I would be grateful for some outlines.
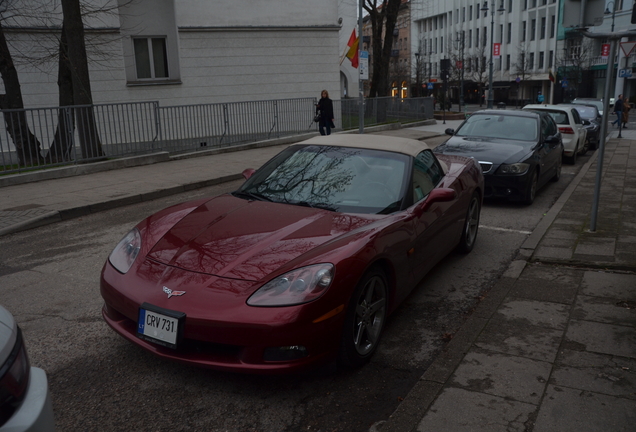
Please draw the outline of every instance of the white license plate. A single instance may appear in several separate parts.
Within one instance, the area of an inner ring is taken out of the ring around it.
[[[172,348],[176,348],[183,320],[185,314],[179,312],[171,311],[152,306],[146,303],[144,303],[139,310],[138,325],[137,333],[139,337],[158,344]]]

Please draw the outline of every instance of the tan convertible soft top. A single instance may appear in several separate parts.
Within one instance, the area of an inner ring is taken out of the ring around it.
[[[331,134],[333,135],[319,136],[295,144],[298,145],[327,145],[331,146],[359,148],[389,151],[400,153],[415,157],[422,151],[431,148],[424,142],[408,138],[396,137],[382,135],[362,134]]]
[[[381,135],[363,134],[331,134],[333,135],[320,136],[314,137],[304,141],[293,144],[296,145],[318,145],[359,148],[377,150],[390,151],[405,154],[409,156],[415,157],[422,151],[430,148],[425,142],[408,138]],[[448,172],[448,167],[444,161],[438,160],[445,174]]]

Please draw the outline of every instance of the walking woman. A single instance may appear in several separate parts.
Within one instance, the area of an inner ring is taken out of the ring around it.
[[[321,98],[316,106],[316,114],[320,113],[319,130],[321,135],[331,135],[331,128],[336,126],[333,124],[334,118],[333,109],[333,105],[332,101],[329,97],[327,90],[323,90],[321,93]]]

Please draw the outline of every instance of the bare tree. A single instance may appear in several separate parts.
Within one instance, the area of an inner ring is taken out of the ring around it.
[[[477,84],[479,88],[479,96],[483,95],[489,80],[489,72],[487,66],[487,55],[488,53],[486,45],[481,44],[472,50],[470,55],[465,58],[466,65],[465,76],[466,77]]]
[[[100,35],[87,35],[84,31],[84,20],[101,21],[118,12],[118,2],[97,3],[74,0],[62,0],[62,15],[57,0],[44,0],[24,4],[20,3],[20,8],[10,8],[11,4],[10,0],[0,0],[0,5],[4,3],[9,13],[3,14],[10,16],[13,28],[30,27],[48,30],[52,37],[43,38],[40,33],[23,32],[23,36],[32,36],[27,43],[15,44],[11,47],[14,59],[8,63],[24,64],[48,74],[51,65],[57,62],[58,66],[57,79],[59,90],[59,104],[60,108],[76,105],[84,105],[83,108],[59,109],[58,126],[46,158],[49,163],[72,160],[73,137],[77,119],[78,134],[83,157],[88,158],[101,157],[103,153],[92,110],[92,99],[88,69],[89,60],[87,52],[90,51],[90,61],[98,63],[109,59],[113,54],[102,47],[104,40]],[[32,139],[25,141],[38,148],[25,149],[23,144],[25,133],[16,133],[13,139],[19,154],[39,154],[40,144],[31,133]],[[8,46],[2,53],[2,60],[10,58],[11,54]],[[19,86],[5,84],[5,88],[19,90]],[[11,108],[24,108],[22,102]]]
[[[76,108],[77,125],[83,158],[91,158],[100,157],[104,155],[97,130],[92,107],[92,97],[84,33],[84,28],[79,0],[61,0],[64,19],[63,27],[65,31],[72,82],[73,97],[74,105],[83,105],[87,107]]]
[[[390,95],[389,66],[393,44],[393,32],[395,28],[398,13],[402,0],[364,0],[363,7],[368,12],[372,27],[373,67],[372,80],[369,93],[370,97],[383,96]]]
[[[40,151],[41,145],[30,129],[27,122],[26,114],[23,110],[24,106],[18,74],[8,47],[1,21],[0,22],[0,74],[2,78],[5,90],[5,94],[0,96],[0,108],[3,110],[21,110],[19,111],[4,111],[4,119],[6,124],[7,130],[13,141],[18,155],[19,165],[26,166],[37,164],[41,158]]]
[[[521,98],[522,100],[526,99],[524,83],[532,78],[533,74],[534,66],[532,58],[532,53],[527,42],[521,42],[517,47],[517,55],[516,60],[512,65],[513,71],[519,79],[518,86],[517,99]]]
[[[585,82],[586,74],[590,73],[592,65],[592,57],[594,40],[582,37],[568,37],[565,42],[566,48],[562,55],[556,54],[555,64],[560,66],[562,77],[567,83],[566,87],[562,87],[563,92],[568,92],[568,96],[573,99],[578,96],[582,89],[581,87],[590,87]]]

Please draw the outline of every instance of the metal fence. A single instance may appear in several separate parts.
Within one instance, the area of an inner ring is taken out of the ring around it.
[[[54,166],[83,163],[107,159],[163,151],[177,153],[197,151],[295,135],[317,130],[317,126],[313,121],[316,99],[312,98],[161,107],[157,101],[133,103],[101,104],[96,105],[16,110],[2,110],[3,120],[0,124],[0,175]],[[378,98],[364,100],[365,126],[393,122],[422,120],[433,117],[433,98],[398,99],[394,98]],[[359,102],[356,98],[333,101],[337,128],[354,129],[359,125]]]
[[[433,118],[434,104],[433,98],[429,97],[404,99],[392,97],[364,99],[364,122],[365,126],[371,126],[379,124],[415,121],[420,120]],[[342,129],[354,129],[359,127],[359,123],[360,103],[358,99],[342,99],[339,104],[341,112],[335,115],[341,119]]]

